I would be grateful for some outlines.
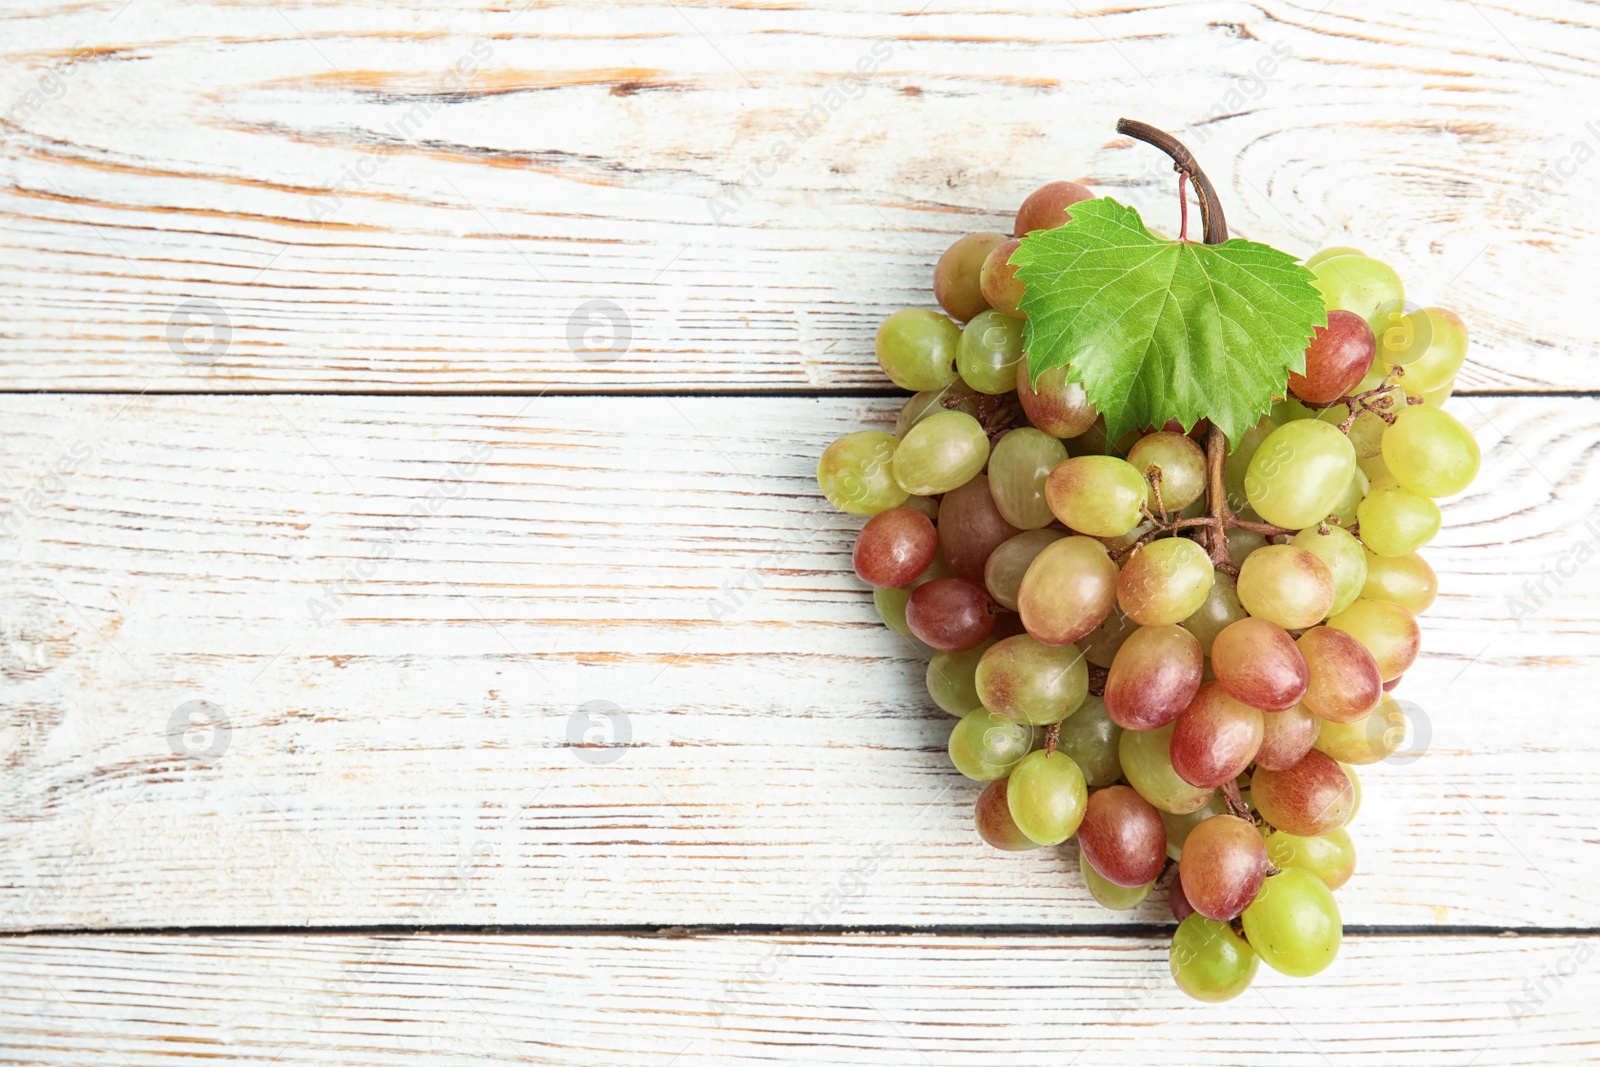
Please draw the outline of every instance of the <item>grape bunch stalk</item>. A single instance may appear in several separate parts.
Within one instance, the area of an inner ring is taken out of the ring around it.
[[[930,698],[956,719],[947,748],[955,769],[982,784],[973,815],[980,839],[1005,852],[1057,846],[1077,836],[1080,873],[1092,897],[1110,910],[1133,909],[1165,877],[1175,919],[1170,968],[1179,988],[1201,1001],[1227,1001],[1248,987],[1260,964],[1302,978],[1323,971],[1337,956],[1343,929],[1334,895],[1356,868],[1348,825],[1361,801],[1355,767],[1380,761],[1402,745],[1408,722],[1391,692],[1420,653],[1419,616],[1436,598],[1436,574],[1418,552],[1440,529],[1439,499],[1465,491],[1480,466],[1472,433],[1443,407],[1467,351],[1467,328],[1450,310],[1412,307],[1394,270],[1353,248],[1327,248],[1301,262],[1266,246],[1230,239],[1215,190],[1186,148],[1162,131],[1126,119],[1117,128],[1173,157],[1184,223],[1176,241],[1145,231],[1135,212],[1068,180],[1043,185],[1021,204],[1012,234],[974,233],[952,243],[933,271],[937,311],[915,308],[893,312],[876,333],[877,360],[893,383],[910,391],[892,433],[866,429],[837,439],[821,454],[817,481],[832,505],[866,518],[852,556],[884,622],[924,652]],[[1186,184],[1199,200],[1205,242],[1188,242]],[[1234,306],[1211,294],[1227,290],[1250,297]],[[1140,271],[1154,259],[1171,266],[1156,277]],[[1217,367],[1236,368],[1231,380],[1206,380]]]

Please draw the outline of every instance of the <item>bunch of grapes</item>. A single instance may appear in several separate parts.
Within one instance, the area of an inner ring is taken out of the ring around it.
[[[1388,266],[1353,249],[1329,248],[1306,261],[1329,308],[1282,400],[1235,442],[1208,427],[1167,424],[1112,440],[1084,390],[1057,367],[1031,381],[1024,349],[1023,286],[1007,261],[1024,233],[1068,222],[1071,205],[1094,195],[1078,183],[1056,182],[1035,191],[1019,210],[1013,236],[983,232],[958,239],[937,262],[933,291],[942,311],[902,309],[883,322],[875,343],[882,370],[910,396],[892,433],[862,430],[831,443],[817,467],[821,491],[842,511],[867,517],[852,558],[885,623],[924,651],[931,700],[956,718],[947,749],[956,770],[985,786],[975,802],[976,832],[995,849],[1018,851],[1061,845],[1076,834],[1083,880],[1098,903],[1118,911],[1136,907],[1171,868],[1172,976],[1188,995],[1221,1002],[1247,989],[1261,961],[1286,975],[1313,976],[1335,959],[1343,931],[1334,894],[1354,873],[1354,846],[1345,828],[1360,804],[1355,766],[1383,760],[1403,743],[1407,722],[1391,692],[1420,652],[1418,617],[1436,597],[1436,574],[1418,553],[1441,525],[1436,499],[1465,490],[1480,466],[1473,435],[1441,406],[1466,355],[1467,333],[1459,317],[1439,308],[1408,309],[1400,279]]]

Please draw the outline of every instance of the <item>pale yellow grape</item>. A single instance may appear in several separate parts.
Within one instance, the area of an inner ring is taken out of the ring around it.
[[[1356,861],[1355,849],[1348,831],[1342,828],[1321,836],[1305,837],[1279,832],[1272,833],[1266,840],[1269,860],[1279,868],[1294,867],[1309,871],[1319,877],[1330,890],[1336,890],[1344,885],[1354,872]]]
[[[1074,761],[1063,753],[1038,750],[1028,753],[1013,769],[1008,779],[1007,800],[1013,820],[1026,837],[1040,845],[1055,845],[1071,837],[1083,820],[1087,807],[1087,787],[1081,770]]]
[[[1396,557],[1383,557],[1369,551],[1366,556],[1367,576],[1360,595],[1366,599],[1394,603],[1415,615],[1423,613],[1433,604],[1438,592],[1437,578],[1431,566],[1419,555],[1412,553]]]
[[[1346,764],[1340,764],[1351,782],[1353,793],[1350,816],[1346,822],[1346,826],[1353,820],[1360,809],[1362,797],[1361,785],[1353,766]]]
[[[1131,464],[1117,457],[1085,455],[1071,458],[1056,466],[1050,473],[1046,487],[1048,504],[1054,516],[1074,531],[1096,537],[1119,537],[1139,524],[1147,487],[1144,477]]]
[[[1014,611],[1019,609],[1018,597],[1022,580],[1033,560],[1048,545],[1067,536],[1066,532],[1056,529],[1028,530],[1003,542],[990,553],[984,567],[984,583],[991,596],[1006,609]]]
[[[1442,518],[1440,510],[1433,500],[1397,485],[1374,486],[1357,510],[1361,540],[1377,555],[1392,557],[1406,555],[1428,543],[1438,532]]]
[[[1339,762],[1360,766],[1379,762],[1400,749],[1405,737],[1407,725],[1406,716],[1397,701],[1386,692],[1375,710],[1362,718],[1350,723],[1337,723],[1319,719],[1319,732],[1313,747]]]
[[[1330,518],[1337,519],[1340,525],[1348,527],[1355,524],[1359,504],[1370,488],[1370,482],[1358,458],[1358,466],[1344,495],[1330,512]]]
[[[961,327],[943,315],[926,309],[902,309],[890,315],[878,329],[875,344],[877,357],[881,367],[897,386],[911,391],[938,390],[957,379],[955,360]]]
[[[896,482],[892,462],[900,442],[892,434],[867,430],[844,435],[830,444],[819,459],[817,477],[820,489],[832,505],[850,514],[870,516],[905,503],[909,493]]]
[[[1365,255],[1361,250],[1347,246],[1330,246],[1319,251],[1306,259],[1304,264],[1307,269],[1314,268],[1326,260],[1343,255]]]
[[[1382,485],[1398,485],[1397,481],[1389,470],[1386,463],[1383,459],[1380,446],[1380,452],[1374,456],[1357,459],[1359,468],[1368,478],[1368,493],[1372,488]]]
[[[1356,467],[1356,456],[1350,441],[1335,427],[1317,420],[1294,420],[1271,432],[1250,461],[1244,485],[1250,505],[1269,523],[1297,530],[1315,524],[1327,517],[1344,496]]]
[[[1419,395],[1429,407],[1441,407],[1453,394],[1455,381],[1453,377],[1449,382],[1438,388],[1410,395]]]
[[[899,444],[893,455],[893,476],[905,493],[925,496],[943,494],[964,485],[982,470],[989,457],[988,436],[976,419],[960,411],[943,411],[927,417],[913,427]]]
[[[1045,495],[1045,485],[1052,469],[1068,458],[1066,448],[1058,439],[1032,426],[1010,430],[994,446],[988,465],[989,488],[997,509],[1009,524],[1021,530],[1035,530],[1049,525],[1055,520]]]
[[[1425,405],[1407,405],[1383,436],[1383,456],[1388,468],[1402,487],[1428,497],[1450,496],[1467,488],[1477,474],[1480,463],[1480,450],[1471,432],[1454,416],[1438,408]]]
[[[1153,541],[1139,548],[1123,565],[1118,582],[1118,604],[1127,617],[1142,625],[1156,626],[1180,623],[1200,608],[1211,588],[1215,571],[1206,552],[1196,541],[1181,537],[1168,537]]]
[[[1143,436],[1129,451],[1126,459],[1135,469],[1149,478],[1151,467],[1159,471],[1159,504],[1167,511],[1178,511],[1198,501],[1206,487],[1205,455],[1188,435],[1167,431],[1160,431]],[[1157,508],[1156,484],[1151,484],[1147,496],[1147,505],[1154,513]]]
[[[1402,381],[1406,388],[1421,393],[1441,388],[1453,379],[1464,363],[1468,347],[1468,333],[1465,323],[1455,313],[1439,308],[1424,308],[1404,314],[1397,329],[1380,338],[1381,349],[1378,358],[1387,364],[1404,366]]]
[[[1263,618],[1286,629],[1300,629],[1314,625],[1326,617],[1334,601],[1336,590],[1333,574],[1326,562],[1314,553],[1291,545],[1269,545],[1252,553],[1242,565],[1237,581],[1237,590],[1241,603],[1252,616]]]
[[[1404,286],[1397,272],[1381,261],[1358,253],[1327,258],[1312,268],[1314,283],[1321,293],[1328,310],[1344,310],[1352,312],[1366,319],[1376,338],[1380,337],[1404,308]]]
[[[1334,614],[1342,611],[1361,595],[1367,576],[1367,549],[1345,529],[1332,525],[1320,528],[1314,527],[1302,531],[1291,540],[1290,545],[1310,552],[1322,560],[1331,571],[1334,583],[1334,600],[1327,613]]]

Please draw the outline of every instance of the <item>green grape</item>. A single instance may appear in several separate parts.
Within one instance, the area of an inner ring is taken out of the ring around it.
[[[1377,660],[1383,681],[1390,681],[1401,676],[1417,658],[1421,643],[1420,629],[1413,614],[1400,605],[1391,602],[1358,598],[1349,608],[1328,620],[1328,625],[1346,632],[1357,638]]]
[[[942,388],[918,392],[906,400],[897,417],[895,435],[903,439],[912,427],[930,415],[946,410],[956,410],[978,417],[980,395],[959,379]]]
[[[1035,733],[1033,727],[1003,719],[980,707],[963,716],[953,729],[948,744],[949,755],[957,770],[967,777],[979,781],[991,781],[1007,776],[1015,765],[1032,749]]]
[[[1103,907],[1115,911],[1129,911],[1147,899],[1156,881],[1130,888],[1118,886],[1101,876],[1085,858],[1080,849],[1079,858],[1080,874],[1093,899]]]
[[[1392,557],[1407,555],[1429,542],[1438,532],[1442,518],[1440,510],[1433,500],[1397,485],[1375,486],[1357,509],[1361,540],[1377,555]]]
[[[1067,536],[1064,532],[1056,529],[1027,530],[1003,542],[990,553],[984,567],[984,583],[993,599],[1009,610],[1017,611],[1019,607],[1018,597],[1022,580],[1033,560],[1050,544]]]
[[[1402,381],[1406,388],[1420,393],[1439,389],[1451,381],[1463,365],[1468,348],[1468,333],[1464,322],[1455,313],[1439,308],[1424,308],[1402,315],[1395,328],[1380,336],[1380,358],[1385,364],[1404,366]]]
[[[1238,598],[1235,579],[1225,572],[1217,570],[1210,590],[1199,608],[1180,624],[1196,637],[1205,656],[1211,656],[1212,645],[1217,635],[1229,625],[1246,617],[1247,612]]]
[[[980,659],[975,674],[976,689],[983,706],[1001,717],[1023,723],[1047,725],[1069,717],[1078,709],[1087,694],[1088,674],[1082,655],[1074,644],[1046,645],[1025,633],[996,642]]]
[[[1170,748],[1175,721],[1156,729],[1142,731],[1124,730],[1119,742],[1119,759],[1128,783],[1149,802],[1161,811],[1177,814],[1191,812],[1205,805],[1215,793],[1214,789],[1196,787],[1183,780],[1173,768],[1170,757]]]
[[[1049,525],[1055,520],[1045,496],[1046,482],[1052,469],[1067,459],[1067,450],[1059,439],[1033,427],[1024,427],[1008,431],[994,446],[988,467],[989,487],[997,510],[1009,524],[1022,530],[1040,529]]]
[[[1109,668],[1121,647],[1132,634],[1139,629],[1139,625],[1128,618],[1117,605],[1113,604],[1105,619],[1089,634],[1076,642],[1090,664],[1100,667]]]
[[[1329,890],[1337,890],[1347,883],[1355,870],[1356,858],[1353,842],[1348,832],[1342,828],[1321,836],[1305,837],[1279,832],[1272,833],[1266,840],[1268,856],[1272,864],[1280,868],[1295,868],[1308,871],[1320,878]]]
[[[1344,495],[1330,512],[1330,517],[1338,520],[1340,525],[1347,527],[1355,524],[1359,505],[1370,488],[1370,481],[1362,466],[1362,460],[1358,457],[1356,470]]]
[[[1241,994],[1251,983],[1259,967],[1259,958],[1247,941],[1234,932],[1228,923],[1208,918],[1198,913],[1191,913],[1179,925],[1173,937],[1170,952],[1171,973],[1179,988],[1196,1000],[1214,1003],[1230,1000]]]
[[[1087,806],[1087,789],[1083,774],[1074,761],[1060,752],[1033,751],[1027,754],[1017,763],[1008,779],[1007,797],[1011,814],[1017,826],[1030,839],[1041,845],[1058,845],[1075,833],[1084,816]]]
[[[1346,246],[1330,246],[1319,251],[1306,259],[1304,265],[1310,269],[1331,258],[1344,255],[1365,255],[1358,249]]]
[[[1119,537],[1139,524],[1147,487],[1144,477],[1129,463],[1116,457],[1084,455],[1069,459],[1053,469],[1047,481],[1046,491],[1049,507],[1056,518],[1075,531],[1095,537]]]
[[[974,678],[977,665],[984,652],[995,643],[991,638],[973,648],[958,652],[936,652],[930,659],[926,673],[926,687],[937,706],[955,716],[963,716],[981,705]]]
[[[1425,404],[1431,407],[1441,407],[1453,394],[1455,379],[1453,378],[1444,385],[1432,390],[1424,391],[1414,394],[1408,392],[1408,395],[1416,395],[1421,397]]]
[[[1398,483],[1390,472],[1381,454],[1381,443],[1380,450],[1375,456],[1358,458],[1358,469],[1368,477],[1368,493],[1372,488],[1384,485],[1397,485]]]
[[[1317,420],[1294,420],[1273,431],[1252,457],[1245,477],[1245,492],[1251,506],[1269,523],[1294,529],[1315,525],[1329,515],[1344,496],[1356,467],[1356,455],[1350,441],[1333,426]]]
[[[940,500],[931,497],[919,496],[911,496],[904,502],[903,506],[916,510],[937,524],[940,506]]]
[[[1404,306],[1404,287],[1397,273],[1385,263],[1364,255],[1350,254],[1325,259],[1312,268],[1315,284],[1323,296],[1327,309],[1350,311],[1365,318],[1376,337],[1381,337],[1393,318],[1398,318]]]
[[[881,324],[876,336],[876,354],[881,367],[893,382],[901,388],[913,391],[942,389],[956,380],[956,353],[961,331],[955,322],[936,312],[923,309],[903,309],[892,314]]]
[[[1480,461],[1479,447],[1470,431],[1451,414],[1426,404],[1406,406],[1383,436],[1383,455],[1386,464],[1400,486],[1427,497],[1452,496],[1468,487],[1478,472]]]
[[[978,313],[961,331],[956,356],[957,368],[961,378],[973,389],[984,394],[999,395],[1012,391],[1015,386],[1017,365],[1023,357],[1023,320],[992,309]]]
[[[1346,530],[1335,526],[1304,529],[1291,540],[1290,546],[1313,553],[1329,567],[1334,583],[1334,600],[1327,614],[1337,614],[1349,606],[1361,593],[1367,578],[1367,551],[1361,543]]]
[[[959,411],[943,411],[929,416],[917,424],[899,444],[893,455],[893,476],[905,494],[937,495],[959,488],[982,470],[989,457],[988,436],[976,419]]]
[[[1357,775],[1352,765],[1340,764],[1350,781],[1353,792],[1353,798],[1351,804],[1350,816],[1346,821],[1346,826],[1354,819],[1360,808],[1362,796],[1361,786]]]
[[[1168,537],[1153,541],[1139,548],[1123,565],[1118,582],[1118,603],[1127,617],[1142,625],[1153,626],[1178,624],[1200,609],[1212,587],[1215,571],[1205,550],[1195,541],[1182,537]]]
[[[1404,742],[1407,726],[1407,719],[1400,705],[1390,694],[1385,693],[1374,711],[1354,722],[1342,723],[1320,720],[1318,736],[1313,747],[1342,764],[1361,766],[1377,763],[1398,751]]]
[[[1130,450],[1126,459],[1139,473],[1146,474],[1152,466],[1160,471],[1160,506],[1169,512],[1181,510],[1200,498],[1206,488],[1206,463],[1204,454],[1196,443],[1185,434],[1168,431],[1161,431],[1143,436]],[[1154,512],[1157,508],[1156,492],[1152,484],[1147,494],[1147,505]]]
[[[1336,958],[1342,938],[1342,925],[1338,907],[1331,891],[1317,875],[1304,869],[1289,867],[1267,878],[1255,899],[1244,911],[1242,918],[1245,935],[1256,952],[1267,965],[1280,972],[1295,977],[1309,977],[1325,969]]]
[[[1368,550],[1366,554],[1367,574],[1360,596],[1369,600],[1384,601],[1399,605],[1414,615],[1420,615],[1430,607],[1437,596],[1438,584],[1434,571],[1422,557],[1414,553],[1396,557],[1382,557]]]
[[[1231,529],[1226,532],[1226,537],[1229,556],[1235,567],[1241,567],[1252,553],[1268,545],[1266,538],[1261,534],[1242,529]]]
[[[1088,787],[1099,788],[1115,784],[1122,776],[1118,750],[1122,729],[1110,719],[1101,697],[1090,694],[1073,714],[1060,723],[1056,751],[1064,753],[1078,764]]]
[[[1250,462],[1261,445],[1280,424],[1270,415],[1262,417],[1256,424],[1244,432],[1237,443],[1230,442],[1230,450],[1224,461],[1224,480],[1226,497],[1231,509],[1236,512],[1243,510],[1248,504],[1245,488],[1245,482]]]
[[[1242,565],[1237,580],[1238,596],[1245,609],[1253,616],[1265,619],[1287,629],[1298,629],[1314,625],[1326,617],[1336,597],[1336,587],[1331,568],[1316,554],[1294,545],[1268,545],[1250,554]]]
[[[1166,852],[1169,858],[1175,862],[1180,861],[1183,847],[1193,829],[1208,818],[1228,812],[1226,801],[1220,794],[1214,794],[1203,806],[1191,812],[1180,814],[1159,811],[1167,836]]]
[[[909,493],[894,481],[893,462],[899,442],[892,434],[868,430],[851,433],[837,439],[824,450],[818,464],[817,475],[819,487],[830,504],[847,513],[868,516],[896,507],[905,502]]]

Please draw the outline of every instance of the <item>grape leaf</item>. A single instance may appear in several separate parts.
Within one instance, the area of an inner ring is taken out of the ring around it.
[[[1316,327],[1326,324],[1325,306],[1310,272],[1285,253],[1261,244],[1237,239],[1214,245],[1168,240],[1148,232],[1135,209],[1105,197],[1073,205],[1067,225],[1026,235],[1010,259],[1027,288],[1019,304],[1027,314],[1025,341],[1032,379],[1049,369],[1065,365],[1106,419],[1108,438],[1177,418],[1187,430],[1205,416],[1235,441],[1268,410],[1274,397],[1285,395],[1288,372],[1304,370],[1304,351]]]

